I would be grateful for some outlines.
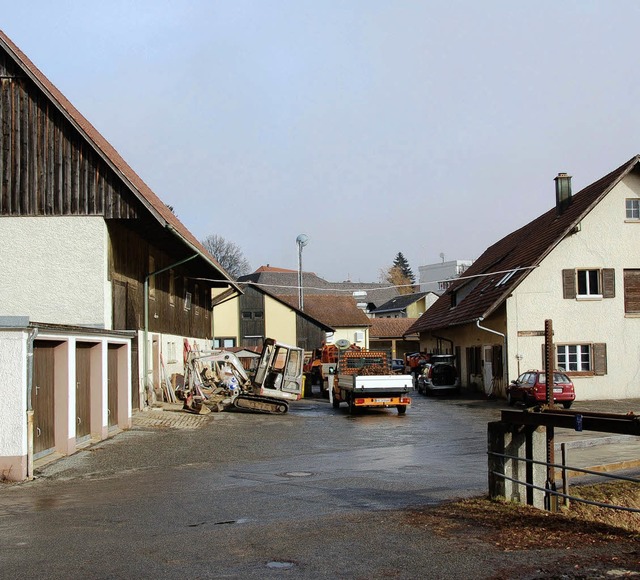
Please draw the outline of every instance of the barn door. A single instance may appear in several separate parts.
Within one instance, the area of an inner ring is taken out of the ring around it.
[[[118,347],[114,345],[109,345],[108,350],[108,427],[115,426],[118,424]]]
[[[54,420],[55,416],[54,397],[54,354],[55,344],[44,341],[34,341],[33,363],[32,406],[34,413],[34,457],[38,458],[53,451],[55,444],[55,429]]]
[[[91,344],[83,343],[77,343],[76,352],[76,441],[87,439],[90,434],[90,386],[91,364]]]

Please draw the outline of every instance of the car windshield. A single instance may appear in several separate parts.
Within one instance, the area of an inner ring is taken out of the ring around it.
[[[554,372],[553,379],[555,383],[570,383],[569,379],[564,373]],[[539,382],[546,385],[546,373],[540,373],[540,377]]]

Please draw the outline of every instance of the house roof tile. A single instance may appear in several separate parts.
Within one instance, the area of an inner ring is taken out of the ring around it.
[[[304,295],[304,312],[316,319],[334,328],[347,327],[356,327],[371,326],[371,321],[362,310],[357,307],[351,296],[316,295]],[[290,295],[281,295],[280,299],[297,308],[298,302],[298,297]]]
[[[548,211],[519,229],[506,236],[488,248],[444,294],[408,329],[408,333],[435,330],[474,322],[493,313],[526,277],[553,249],[560,241],[573,232],[578,224],[623,177],[637,167],[640,157],[634,157],[610,173],[573,195],[567,208],[559,216],[555,206]],[[452,293],[467,294],[456,305],[452,307]]]
[[[375,318],[370,321],[372,325],[370,329],[370,338],[399,338],[406,335],[409,328],[416,322],[417,318]]]

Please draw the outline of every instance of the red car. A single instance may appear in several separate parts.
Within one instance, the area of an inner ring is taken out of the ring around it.
[[[521,401],[526,404],[532,405],[546,402],[546,375],[545,371],[531,370],[520,375],[517,380],[512,381],[507,390],[507,400],[509,405],[514,405],[516,401]],[[572,381],[562,372],[558,371],[554,371],[553,376],[553,393],[554,401],[562,404],[565,409],[569,409],[575,399],[575,390]]]

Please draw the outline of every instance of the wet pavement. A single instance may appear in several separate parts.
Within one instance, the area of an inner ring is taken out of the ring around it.
[[[187,574],[197,578],[327,577],[484,578],[494,573],[473,549],[448,557],[451,548],[433,536],[415,546],[409,529],[399,524],[398,511],[411,506],[433,505],[448,499],[487,493],[486,423],[498,419],[505,402],[472,398],[434,399],[415,394],[413,407],[402,417],[394,410],[372,410],[350,416],[345,406],[336,412],[322,398],[299,401],[285,417],[224,412],[195,417],[173,408],[136,414],[133,429],[62,460],[39,467],[36,481],[0,487],[0,559],[4,577],[99,578],[147,577],[180,578]],[[614,440],[605,445],[576,444],[570,451],[571,463],[582,468],[614,463],[622,457],[640,458],[637,440]],[[576,409],[610,412],[640,412],[640,400],[576,405]],[[602,439],[602,435],[557,430],[557,443]]]

